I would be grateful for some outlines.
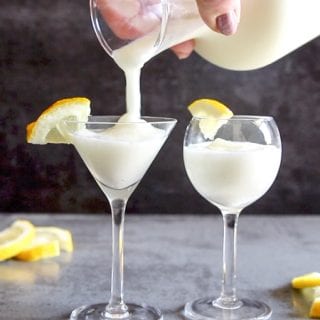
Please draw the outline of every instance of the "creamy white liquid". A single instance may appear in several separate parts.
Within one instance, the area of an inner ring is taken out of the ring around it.
[[[221,139],[216,139],[215,142],[194,144],[184,147],[184,162],[188,176],[196,190],[205,198],[212,203],[219,207],[242,209],[262,196],[271,186],[277,174],[279,168],[281,156],[281,149],[274,146],[258,144],[246,142],[234,142]]]
[[[202,32],[202,22],[197,15],[190,15],[191,10],[190,6],[194,11],[195,5],[194,0],[183,0],[186,2],[181,4],[173,10],[182,10],[180,15],[175,17],[175,19],[170,19],[166,29],[166,35],[162,42],[160,47],[156,49],[155,44],[159,41],[160,25],[152,32],[142,37],[137,39],[125,46],[112,52],[112,56],[116,63],[124,72],[126,80],[126,113],[119,121],[135,121],[140,117],[141,113],[140,74],[144,64],[161,51],[163,51],[176,44],[189,39],[193,39],[200,32]],[[186,32],[186,24],[188,27],[189,32]]]
[[[113,57],[115,61],[125,74],[126,84],[126,113],[121,117],[120,121],[129,122],[133,122],[141,117],[141,104],[140,81],[141,70],[143,66],[152,56],[152,49],[158,33],[154,32],[131,43],[113,52]]]
[[[127,188],[139,182],[151,164],[160,149],[166,138],[166,134],[164,130],[159,129],[147,123],[128,124],[120,123],[101,132],[95,132],[84,129],[73,134],[71,138],[74,145],[93,176],[102,186],[117,190]]]
[[[141,118],[141,101],[140,84],[140,80],[141,68],[128,68],[123,72],[125,72],[126,84],[126,113],[120,118],[120,122],[134,122]]]

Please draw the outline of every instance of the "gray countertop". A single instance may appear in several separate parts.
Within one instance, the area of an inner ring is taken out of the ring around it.
[[[161,308],[165,319],[179,319],[181,309],[186,302],[193,299],[219,293],[221,280],[222,248],[222,218],[218,215],[157,215],[127,215],[125,227],[125,301],[142,302]],[[63,254],[59,257],[35,262],[21,262],[12,260],[0,263],[0,320],[66,320],[73,309],[81,305],[107,301],[109,296],[111,261],[111,215],[48,215],[29,215],[23,216],[37,225],[55,225],[70,229],[74,235],[75,251],[71,254]],[[283,215],[263,216],[253,216],[244,214],[240,215],[238,239],[237,289],[239,297],[252,297],[264,301],[272,307],[273,311],[272,319],[305,319],[294,307],[295,294],[290,287],[291,277],[314,271],[320,271],[320,238],[319,234],[320,217],[304,215],[296,216]],[[24,215],[0,214],[0,228],[5,228],[15,219]]]

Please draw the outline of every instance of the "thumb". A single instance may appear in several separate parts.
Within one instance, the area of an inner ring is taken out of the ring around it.
[[[225,35],[231,35],[235,33],[237,29],[240,18],[241,0],[196,0],[198,7],[200,15],[205,23],[212,29],[217,32],[221,33]]]

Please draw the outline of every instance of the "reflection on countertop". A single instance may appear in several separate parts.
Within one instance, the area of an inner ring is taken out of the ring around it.
[[[58,281],[60,277],[60,273],[62,272],[64,267],[72,261],[72,253],[62,253],[59,257],[47,259],[42,260],[34,262],[26,262],[15,260],[14,259],[1,262],[0,265],[0,281],[3,282],[10,283],[18,285],[32,285],[37,283],[50,282],[54,283]]]
[[[185,302],[198,298],[219,293],[221,280],[222,238],[222,219],[220,215],[131,215],[126,216],[125,233],[125,284],[124,293],[125,301],[144,302],[160,308],[166,320],[181,319],[181,311]],[[20,320],[66,320],[73,309],[82,305],[109,301],[111,262],[111,215],[74,215],[70,214],[58,215],[42,214],[28,216],[29,220],[38,225],[56,225],[71,230],[74,238],[75,250],[71,255],[63,253],[60,257],[34,262],[24,262],[12,260],[0,263],[0,299],[1,319]],[[238,296],[243,297],[254,297],[267,303],[273,310],[273,319],[305,319],[306,306],[300,296],[290,286],[290,282],[293,277],[310,272],[318,271],[320,258],[319,243],[319,232],[320,217],[304,215],[283,215],[261,216],[247,215],[243,212],[239,220],[237,280]],[[22,216],[6,214],[0,222],[0,227],[7,226],[9,222]]]

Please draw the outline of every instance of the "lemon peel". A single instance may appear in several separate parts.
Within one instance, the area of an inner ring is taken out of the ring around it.
[[[73,252],[73,248],[74,248],[72,236],[71,232],[69,230],[57,227],[49,226],[47,227],[36,227],[37,234],[38,233],[40,233],[49,234],[56,238],[59,241],[60,249],[67,252]]]
[[[320,272],[312,272],[293,278],[291,282],[292,287],[298,291],[303,299],[300,301],[305,305],[304,309],[308,307],[308,316],[311,318],[320,318]]]
[[[36,236],[31,243],[30,246],[23,250],[15,256],[15,259],[26,261],[36,261],[41,259],[55,257],[60,255],[60,250],[59,241],[53,235],[36,232]]]
[[[0,261],[6,260],[13,257],[30,245],[33,240],[35,236],[35,228],[32,223],[26,220],[16,220],[11,226],[0,232]]]
[[[311,307],[310,306],[309,317],[312,318],[320,318],[320,297],[316,297],[313,301]]]
[[[311,272],[313,273],[304,274],[304,275],[293,278],[291,282],[293,288],[300,289],[310,287],[320,286],[320,273],[316,272]]]

